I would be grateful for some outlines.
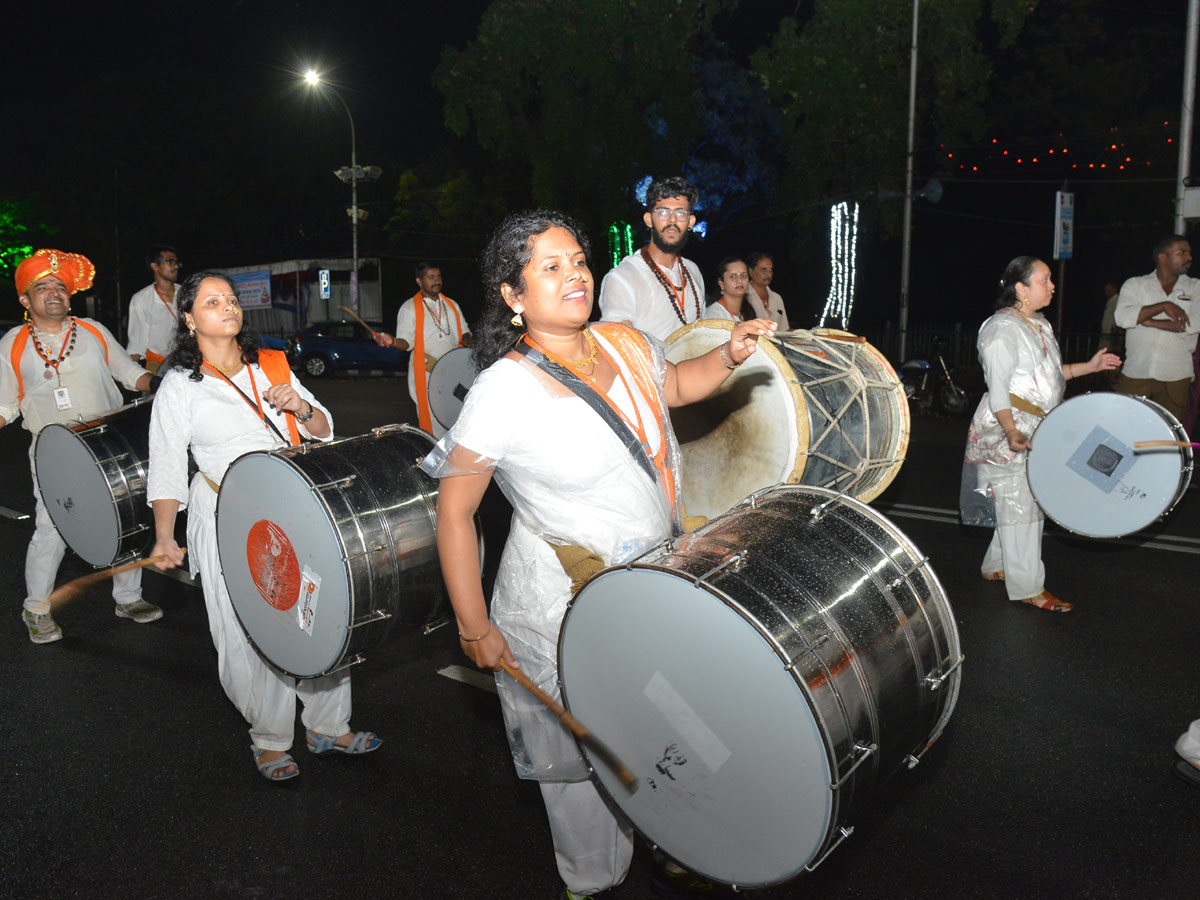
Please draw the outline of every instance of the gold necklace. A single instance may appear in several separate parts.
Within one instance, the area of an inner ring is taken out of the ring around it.
[[[578,360],[564,360],[571,367],[581,369],[590,365],[594,365],[598,360],[598,347],[588,328],[584,326],[583,333],[591,352],[589,356]]]
[[[238,371],[242,366],[244,362],[240,361],[232,367],[224,367],[219,365],[204,357],[204,362],[216,369],[220,372],[227,375]]]

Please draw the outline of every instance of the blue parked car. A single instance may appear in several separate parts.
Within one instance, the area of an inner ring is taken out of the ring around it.
[[[302,330],[295,338],[289,357],[302,373],[318,379],[346,369],[406,370],[410,352],[378,346],[363,324],[353,321],[318,322]],[[382,329],[381,325],[372,322],[372,327]]]

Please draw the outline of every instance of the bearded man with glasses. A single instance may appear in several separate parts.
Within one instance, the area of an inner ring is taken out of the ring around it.
[[[179,289],[180,259],[175,248],[165,245],[154,245],[146,253],[146,263],[154,277],[153,283],[135,293],[130,300],[127,351],[132,358],[151,372],[155,373],[172,348],[177,325],[177,312],[176,295]]]
[[[701,318],[706,305],[703,279],[696,264],[680,256],[696,220],[693,212],[698,196],[697,188],[678,176],[653,181],[647,190],[644,222],[650,229],[650,242],[606,274],[601,285],[599,301],[602,321],[622,322],[663,341],[680,327]]]

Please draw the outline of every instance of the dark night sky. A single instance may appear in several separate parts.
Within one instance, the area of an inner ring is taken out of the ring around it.
[[[354,113],[360,163],[381,165],[389,175],[442,153],[478,153],[444,131],[440,99],[429,80],[445,45],[463,46],[474,34],[485,0],[440,0],[434,3],[321,2],[314,0],[219,0],[209,3],[43,3],[11,21],[0,69],[6,89],[1,109],[9,138],[0,149],[0,193],[21,195],[32,184],[58,175],[44,171],[45,148],[53,143],[89,141],[79,128],[78,98],[88,85],[122,72],[140,77],[116,103],[152,94],[154,74],[169,69],[184,73],[231,113],[229,123],[211,122],[168,97],[123,129],[132,148],[149,133],[174,130],[201,154],[221,142],[242,141],[248,170],[292,155],[312,177],[294,184],[297,208],[333,208],[331,216],[293,248],[277,234],[262,239],[270,260],[310,254],[349,255],[348,227],[336,218],[349,195],[328,172],[348,162],[349,127],[339,106],[317,102],[296,80],[304,65],[314,63],[331,76]],[[960,185],[949,178],[941,205],[917,208],[913,264],[913,298],[946,311],[941,320],[979,321],[986,312],[988,292],[1005,260],[1023,251],[1048,255],[1050,242],[1048,224],[1056,184],[1025,183],[1019,187]],[[1148,269],[1148,235],[1161,230],[1148,212],[1145,226],[1103,232],[1072,263],[1067,294],[1075,304],[1089,304],[1106,277],[1122,278]],[[858,327],[866,331],[891,315],[898,286],[899,241],[864,237],[860,244],[860,295],[877,306]],[[1134,14],[1179,19],[1178,46],[1162,47],[1163,103],[1178,110],[1186,0],[1115,0],[1097,8],[1116,23]],[[734,15],[718,21],[718,35],[736,48],[751,48],[766,40],[780,18],[796,9],[795,0],[746,0]],[[786,247],[794,227],[781,219],[766,218],[690,250],[707,268],[728,250]],[[777,281],[786,298],[802,296],[805,307],[819,309],[829,282],[821,255],[808,269],[779,260]],[[123,222],[121,269],[130,285],[143,277],[137,261],[143,244],[172,229],[170,222]],[[183,254],[196,264],[234,265],[266,261],[252,239],[238,258],[205,259],[205,232],[182,229],[190,241]],[[179,206],[214,202],[195,191],[187,164],[159,176],[164,189],[190,198]],[[461,296],[476,292],[469,248],[477,236],[465,239],[462,260],[450,265]],[[107,192],[113,179],[109,171],[70,173],[81,191]],[[364,190],[362,200],[381,209],[371,224],[384,221],[390,191],[385,181]],[[240,133],[236,111],[256,110],[253,138]],[[363,234],[363,255],[385,249],[381,232]],[[1087,219],[1089,187],[1080,185],[1081,227],[1099,224]],[[57,237],[66,249],[91,249],[72,245],[72,225],[63,222]],[[813,243],[823,243],[821,216],[814,214]],[[93,249],[103,270],[115,257]],[[1174,164],[1164,159],[1157,172],[1174,175]],[[255,179],[246,177],[241,189],[255,191]],[[903,156],[896,165],[897,182],[903,177]],[[480,235],[495,223],[480,222]]]

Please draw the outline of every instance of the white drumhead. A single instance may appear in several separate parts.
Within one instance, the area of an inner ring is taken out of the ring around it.
[[[248,636],[267,660],[286,672],[301,678],[322,674],[338,662],[348,639],[352,601],[350,578],[340,540],[326,507],[309,479],[286,459],[260,451],[235,459],[222,481],[217,510],[217,532],[221,563],[232,604]],[[319,577],[319,587],[301,599],[301,586],[307,587],[306,571]],[[307,624],[301,614],[307,604],[313,613]]]
[[[1184,478],[1184,454],[1177,449],[1134,452],[1135,442],[1184,439],[1176,421],[1164,408],[1147,400],[1114,393],[1093,393],[1072,398],[1052,410],[1034,432],[1026,466],[1032,493],[1046,515],[1072,532],[1095,537],[1115,537],[1133,533],[1153,523],[1172,507],[1191,478]]]
[[[120,521],[110,486],[94,455],[80,435],[65,425],[53,424],[45,427],[38,435],[34,456],[38,485],[48,512],[61,537],[82,559],[95,566],[110,566],[113,562],[120,546]]]
[[[563,622],[559,661],[563,691],[571,711],[629,767],[640,782],[632,795],[604,764],[592,759],[599,782],[636,828],[671,857],[707,879],[749,887],[778,883],[798,874],[824,843],[832,813],[831,766],[823,739],[804,692],[767,639],[729,604],[692,581],[665,570],[636,567],[610,570],[589,582],[575,598]]]
[[[472,359],[472,349],[459,347],[449,351],[439,359],[430,377],[428,388],[428,397],[431,413],[447,431],[453,426],[459,416],[465,398],[477,375],[477,369]]]
[[[767,342],[760,342],[759,349],[729,376],[719,389],[703,401],[670,410],[683,457],[681,495],[688,514],[713,517],[724,513],[749,494],[768,486],[799,479],[797,469],[803,470],[804,457],[798,458],[798,450],[809,445],[808,422],[798,387],[793,388],[794,375],[777,350]],[[667,339],[666,359],[674,363],[702,355],[728,341],[733,324],[722,320],[702,320],[680,329]]]

